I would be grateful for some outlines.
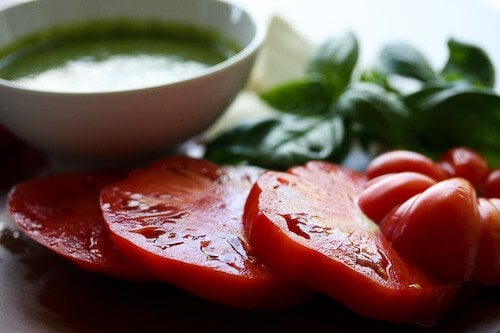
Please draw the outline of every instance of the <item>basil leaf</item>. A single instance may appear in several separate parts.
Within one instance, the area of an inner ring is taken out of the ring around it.
[[[380,54],[374,65],[374,70],[384,75],[397,75],[418,80],[424,82],[432,81],[436,79],[436,75],[433,68],[421,52],[409,44],[402,42],[395,42],[387,45],[382,49]]]
[[[454,86],[450,87],[431,87],[408,96],[404,100],[410,109],[415,135],[419,142],[421,149],[437,155],[449,148],[456,146],[467,146],[477,150],[485,156],[493,167],[500,167],[500,96],[495,94],[493,90],[485,88],[477,88],[469,86]]]
[[[298,114],[320,114],[328,112],[329,110],[331,99],[324,85],[319,81],[312,78],[306,78],[302,80],[293,81],[282,84],[263,92],[260,96],[264,101],[279,111]]]
[[[347,33],[331,38],[320,45],[313,54],[306,72],[308,76],[318,78],[323,81],[333,99],[339,96],[344,90],[350,82],[354,68],[358,60],[359,46],[356,36],[351,31]]]
[[[360,82],[369,83],[375,84],[384,88],[385,90],[392,91],[392,87],[390,86],[388,78],[385,74],[381,74],[381,73],[373,69],[369,69],[362,71],[360,77]]]
[[[227,131],[208,144],[205,157],[217,163],[237,163],[246,162],[250,164],[273,169],[285,169],[293,165],[302,164],[310,160],[333,160],[340,161],[347,151],[348,142],[343,121],[339,117],[325,116],[298,117],[290,114],[278,114],[273,116],[249,120]]]
[[[495,76],[494,67],[490,59],[484,50],[474,45],[465,43],[452,39],[448,40],[449,58],[447,63],[441,72],[441,76],[445,81],[452,82],[462,82],[473,86],[493,88],[495,83]]]
[[[376,141],[385,145],[393,147],[407,146],[410,136],[408,125],[408,119],[409,113],[406,107],[396,94],[386,92],[383,88],[377,85],[368,83],[360,83],[351,86],[339,99],[335,107],[336,112],[347,118],[353,129],[363,143],[367,143],[371,141]]]
[[[497,103],[500,96],[495,93],[492,89],[458,85],[452,86],[434,85],[425,88],[415,93],[408,95],[403,98],[403,102],[407,105],[411,107],[410,111],[421,110],[428,112],[424,110],[432,110],[440,107],[450,101],[461,96],[470,96],[473,100],[483,104],[490,105],[494,108]],[[458,108],[463,110],[467,108],[465,106]],[[466,110],[469,112],[474,112],[474,110]],[[471,109],[474,109],[473,104]]]

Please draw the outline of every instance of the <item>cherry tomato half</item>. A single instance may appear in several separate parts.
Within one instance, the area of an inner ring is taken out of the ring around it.
[[[382,231],[392,243],[397,251],[423,269],[444,281],[459,283],[469,279],[473,270],[481,232],[479,213],[475,189],[469,182],[462,178],[452,178],[438,183],[408,200],[387,215],[380,225]]]
[[[368,187],[361,192],[358,200],[358,204],[365,214],[375,222],[380,223],[384,218],[394,207],[398,206],[413,196],[425,190],[437,182],[433,179],[422,174],[413,172],[403,172],[380,176],[370,181]]]
[[[450,177],[461,177],[467,179],[474,187],[479,188],[481,187],[489,173],[489,168],[488,163],[485,158],[475,151],[465,147],[457,147],[451,149],[444,153],[438,163],[441,167],[449,173]]]
[[[481,218],[481,238],[475,264],[474,272],[471,280],[474,282],[487,285],[500,285],[500,199],[491,199],[479,198],[479,210]]]
[[[500,169],[496,169],[491,171],[484,183],[483,188],[482,194],[484,197],[491,198],[500,198]]]
[[[427,157],[421,154],[415,152],[402,150],[398,150],[385,153],[373,159],[369,164],[365,172],[369,179],[374,178],[385,174],[403,172],[407,171],[421,173],[437,181],[443,180],[448,178],[448,174],[440,167]]]

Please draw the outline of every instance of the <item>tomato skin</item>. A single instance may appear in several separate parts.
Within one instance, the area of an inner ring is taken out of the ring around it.
[[[479,210],[481,218],[481,237],[476,258],[475,266],[471,281],[484,285],[500,285],[500,199],[491,199],[479,198]]]
[[[494,169],[496,170],[492,170],[486,179],[484,183],[483,188],[482,195],[487,198],[500,198],[500,169]]]
[[[466,147],[455,147],[445,152],[442,156],[438,163],[451,177],[461,177],[467,179],[476,188],[480,188],[484,182],[489,173],[489,169],[488,162],[478,152]]]
[[[99,204],[99,194],[101,189],[108,184],[124,177],[123,172],[93,171],[91,172],[78,172],[48,176],[28,180],[18,184],[10,191],[8,199],[8,210],[13,220],[25,234],[37,242],[82,268],[91,271],[101,273],[128,280],[150,280],[148,276],[141,267],[123,257],[112,242],[106,230]]]
[[[287,308],[302,302],[310,295],[309,290],[300,285],[273,272],[270,268],[254,257],[244,235],[242,219],[244,203],[251,186],[262,170],[250,167],[220,167],[208,161],[181,157],[173,157],[156,161],[146,168],[134,170],[125,180],[106,187],[101,193],[101,207],[115,243],[122,252],[135,261],[140,261],[153,276],[203,298],[219,303],[239,308]]]
[[[402,150],[396,150],[379,155],[370,162],[365,171],[366,176],[371,179],[386,174],[403,172],[407,171],[420,173],[438,181],[448,178],[448,174],[430,159],[423,155],[415,152]]]
[[[264,259],[277,270],[339,301],[358,313],[373,318],[396,322],[409,322],[432,323],[448,306],[456,291],[456,285],[439,285],[427,277],[398,255],[377,227],[362,214],[356,202],[356,198],[365,186],[366,179],[359,173],[325,162],[309,162],[306,166],[292,168],[287,173],[270,171],[263,174],[252,188],[245,207],[244,222],[249,240],[256,254]]]
[[[469,182],[462,178],[452,178],[440,182],[408,200],[391,212],[382,222],[380,226],[382,231],[388,238],[399,253],[412,261],[421,268],[446,282],[459,283],[469,279],[473,270],[481,232],[480,219],[475,190]]]
[[[378,225],[383,219],[394,207],[398,206],[413,196],[425,190],[437,182],[433,179],[422,174],[413,172],[402,172],[400,173],[390,174],[377,177],[370,181],[370,184],[361,193],[358,199],[358,204],[364,213]]]

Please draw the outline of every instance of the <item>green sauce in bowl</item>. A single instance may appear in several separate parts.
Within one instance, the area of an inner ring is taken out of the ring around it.
[[[117,19],[115,20],[95,21],[68,26],[54,28],[25,37],[0,50],[0,78],[29,89],[60,92],[104,92],[142,88],[171,83],[191,77],[227,59],[239,51],[239,47],[233,41],[226,39],[218,33],[183,24],[148,21],[143,22]]]

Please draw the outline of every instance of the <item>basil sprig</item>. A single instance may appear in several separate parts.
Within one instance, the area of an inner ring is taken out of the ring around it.
[[[448,40],[449,58],[441,70],[435,69],[421,52],[407,43],[397,42],[384,46],[372,67],[355,74],[359,53],[359,44],[355,35],[349,32],[325,41],[312,55],[303,78],[281,84],[261,94],[261,99],[277,110],[276,114],[246,121],[226,131],[207,144],[206,157],[220,163],[248,163],[261,166],[282,169],[314,159],[342,162],[354,142],[361,143],[365,149],[374,145],[383,149],[409,149],[419,151],[434,157],[452,146],[468,146],[482,153],[493,167],[500,167],[500,96],[494,92],[494,67],[487,54],[479,47],[452,39]],[[416,89],[407,89],[410,81]]]
[[[301,116],[283,113],[249,120],[238,125],[225,132],[209,144],[206,157],[220,163],[246,163],[274,169],[285,169],[293,165],[302,164],[310,160],[336,160],[343,156],[348,149],[344,122],[340,117],[319,115]]]

